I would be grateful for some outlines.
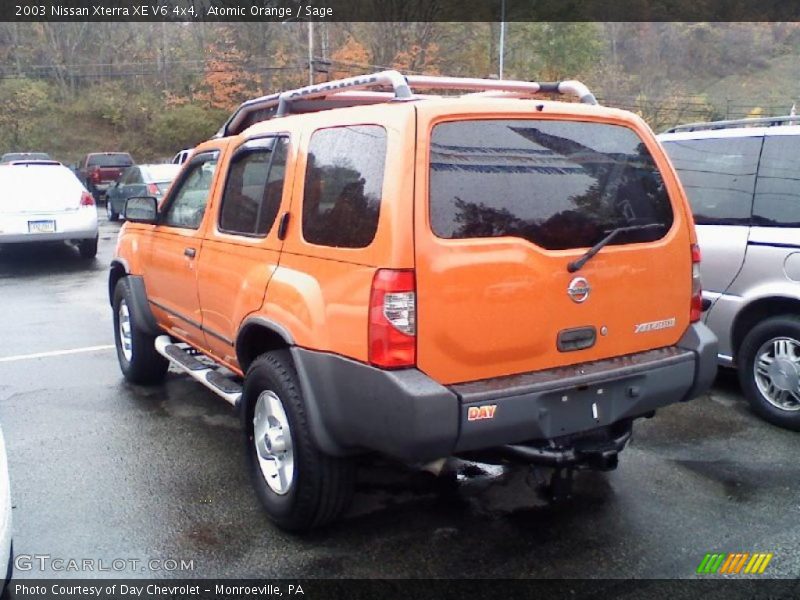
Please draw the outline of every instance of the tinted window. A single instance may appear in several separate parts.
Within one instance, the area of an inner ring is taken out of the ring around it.
[[[288,142],[287,138],[269,138],[251,142],[238,152],[231,162],[224,193],[220,217],[220,229],[229,232],[264,236],[270,230],[279,210],[283,189]]]
[[[149,182],[170,182],[175,179],[175,178],[180,171],[180,165],[166,164],[158,164],[140,167],[142,174],[143,180]]]
[[[753,224],[764,226],[791,227],[800,227],[800,139],[796,136],[776,136],[765,138],[758,174],[753,211]]]
[[[50,156],[45,153],[6,153],[0,158],[0,162],[4,163],[9,162],[15,161],[34,160],[51,160]]]
[[[305,180],[302,229],[304,238],[311,243],[329,246],[354,248],[367,247],[374,238],[377,227],[383,182],[386,148],[386,133],[383,127],[368,125],[335,128],[315,131],[311,139]]]
[[[748,137],[665,141],[664,146],[678,173],[693,211],[696,224],[749,224],[751,213],[756,172],[762,143],[762,137]]]
[[[139,169],[135,167],[131,167],[126,170],[121,178],[121,184],[128,184],[137,183],[139,178]]]
[[[672,210],[662,179],[647,149],[634,132],[624,127],[596,123],[524,120],[498,121],[464,121],[440,124],[434,128],[431,145],[430,184],[430,214],[433,231],[442,238],[468,238],[510,236],[521,237],[547,249],[561,249],[592,246],[614,229],[621,227],[657,225],[634,232],[618,234],[611,244],[651,241],[662,237],[672,224]]]
[[[218,153],[202,155],[190,165],[172,195],[165,215],[162,222],[164,225],[192,229],[197,229],[201,224],[210,192],[217,163]]]
[[[87,166],[114,167],[123,167],[132,165],[133,161],[129,154],[95,154],[88,157]]]

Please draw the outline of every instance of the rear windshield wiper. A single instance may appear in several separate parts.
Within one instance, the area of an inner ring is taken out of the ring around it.
[[[664,229],[665,225],[658,223],[647,224],[619,227],[612,230],[602,239],[598,242],[579,258],[567,264],[567,268],[568,272],[572,273],[577,271],[581,268],[604,247],[612,241],[618,235],[622,233],[641,231],[658,228]]]

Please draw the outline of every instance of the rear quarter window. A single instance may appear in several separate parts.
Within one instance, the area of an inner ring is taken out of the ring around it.
[[[552,250],[593,246],[615,228],[643,225],[661,225],[618,235],[611,243],[616,244],[651,241],[661,238],[673,224],[672,208],[661,175],[644,143],[631,129],[615,125],[581,122],[531,120],[477,120],[442,123],[434,128],[431,141],[430,168],[430,214],[432,229],[437,236],[451,239],[511,236],[523,238],[545,249]]]
[[[317,130],[312,136],[309,147],[304,190],[302,224],[302,232],[305,240],[316,245],[351,248],[362,248],[368,246],[375,237],[379,215],[384,175],[387,137],[384,127],[373,125],[360,125]]]
[[[753,210],[753,225],[772,227],[800,227],[800,135],[770,136],[765,138],[759,166]]]
[[[692,209],[696,225],[747,225],[750,221],[757,170],[762,144],[762,137],[671,140],[662,143],[678,174]]]

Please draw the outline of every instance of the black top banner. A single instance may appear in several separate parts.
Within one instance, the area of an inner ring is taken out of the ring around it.
[[[589,21],[651,22],[656,21],[800,21],[800,3],[790,0],[4,0],[0,5],[0,21],[115,22],[123,21],[244,22],[334,21],[343,22],[445,22],[462,21],[489,22],[560,21],[564,22]]]

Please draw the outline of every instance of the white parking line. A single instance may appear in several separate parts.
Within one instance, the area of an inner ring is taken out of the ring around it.
[[[114,349],[115,345],[100,345],[74,349],[45,352],[4,357],[0,357],[0,363],[52,357],[67,355],[100,351]]]

